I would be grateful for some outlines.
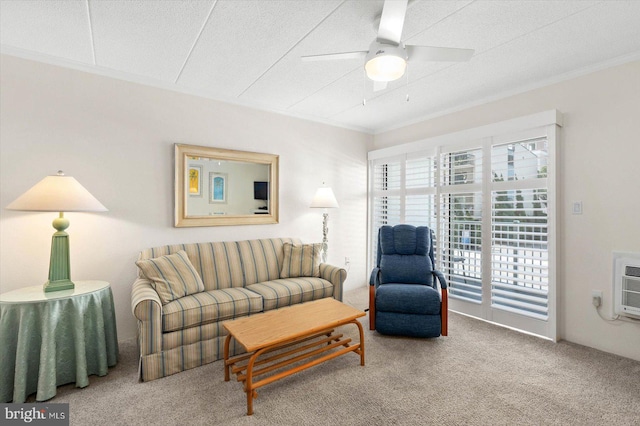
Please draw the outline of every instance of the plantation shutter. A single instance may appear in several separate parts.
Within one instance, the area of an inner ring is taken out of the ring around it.
[[[440,155],[441,168],[440,177],[440,244],[442,256],[438,263],[449,284],[449,296],[475,303],[482,302],[482,255],[481,250],[483,157],[481,148],[460,151],[445,152]]]
[[[389,161],[374,165],[373,180],[373,201],[374,199],[373,208],[374,225],[376,229],[383,225],[394,225],[400,223],[401,212],[400,207],[401,167],[401,161],[397,160],[395,161]]]
[[[424,155],[426,156],[412,156],[412,158],[406,160],[405,167],[406,171],[404,205],[405,203],[405,215],[402,222],[416,226],[428,226],[430,229],[435,230],[436,221],[435,200],[435,187],[437,164],[435,156]]]
[[[492,269],[491,278],[491,303],[493,307],[544,320],[548,318],[548,228],[547,205],[547,165],[548,151],[546,137],[514,143],[493,145],[491,162],[493,179],[491,197],[492,201],[491,224]]]
[[[374,162],[371,169],[372,216],[371,225],[371,263],[375,265],[377,253],[377,243],[378,229],[384,225],[392,226],[403,223],[419,226],[428,226],[435,230],[436,220],[435,189],[437,162],[433,155],[413,154]]]
[[[372,168],[371,177],[372,208],[371,233],[373,243],[371,246],[371,261],[373,265],[376,265],[378,229],[384,225],[395,225],[401,223],[401,209],[402,163],[402,159],[386,159],[382,161],[374,163]]]

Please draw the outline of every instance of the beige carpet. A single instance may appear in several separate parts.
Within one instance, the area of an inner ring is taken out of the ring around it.
[[[240,382],[223,382],[223,367],[220,361],[148,383],[138,383],[136,350],[134,341],[120,343],[120,363],[104,377],[91,377],[89,388],[77,389],[70,385],[58,388],[58,395],[48,402],[69,402],[71,425],[365,425],[640,425],[640,363],[570,343],[553,343],[459,315],[450,314],[450,336],[433,339],[414,339],[382,336],[365,328],[366,366],[361,368],[358,355],[348,354],[262,388],[254,403],[255,415],[246,417],[246,399]],[[361,309],[366,308],[366,289],[358,289],[345,294],[345,301]],[[356,327],[343,327],[344,333],[357,339]]]

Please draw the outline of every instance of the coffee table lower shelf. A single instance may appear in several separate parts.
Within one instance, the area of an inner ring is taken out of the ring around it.
[[[343,334],[336,334],[335,326],[271,345],[267,345],[255,351],[229,358],[229,349],[232,333],[228,334],[224,346],[225,381],[230,381],[230,373],[237,374],[237,380],[243,383],[247,398],[247,415],[253,415],[253,399],[257,397],[257,389],[273,382],[350,352],[360,355],[360,365],[365,366],[364,336],[362,325],[355,319],[337,325],[355,324],[359,330],[359,342],[353,344],[351,338],[345,338]],[[259,380],[255,378],[273,372],[273,374]]]

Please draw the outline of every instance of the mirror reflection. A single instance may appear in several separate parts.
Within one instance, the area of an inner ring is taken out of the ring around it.
[[[176,226],[201,226],[236,225],[258,223],[277,223],[277,178],[278,156],[273,155],[176,144]]]

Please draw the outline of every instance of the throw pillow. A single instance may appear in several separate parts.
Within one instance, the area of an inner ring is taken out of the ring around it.
[[[283,245],[284,253],[284,260],[280,274],[280,278],[311,277],[320,277],[319,269],[320,259],[322,249],[322,243],[310,244],[293,244],[286,241]]]
[[[184,250],[181,250],[173,254],[161,256],[157,258],[140,260],[135,263],[142,271],[146,278],[150,280],[161,300],[163,305],[182,297],[192,294],[204,291],[204,285],[197,271],[193,266]]]

